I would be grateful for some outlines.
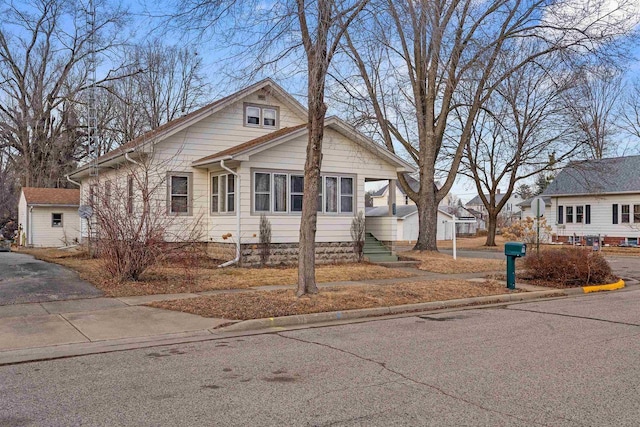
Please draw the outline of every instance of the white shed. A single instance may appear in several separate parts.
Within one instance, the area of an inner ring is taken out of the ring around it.
[[[42,188],[24,187],[21,192],[18,209],[19,226],[23,230],[18,243],[29,246],[48,247],[64,246],[78,241],[80,236],[80,220],[78,214],[80,191],[75,189]]]

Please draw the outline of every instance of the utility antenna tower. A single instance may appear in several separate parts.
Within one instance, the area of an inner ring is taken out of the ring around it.
[[[90,175],[94,177],[98,177],[98,165],[97,160],[100,154],[100,139],[98,131],[97,104],[96,69],[96,48],[95,41],[96,19],[96,9],[94,0],[88,0],[86,19],[86,28],[88,35],[88,43],[89,53],[87,63],[88,82],[87,125],[87,129],[89,160],[91,164],[90,171]]]

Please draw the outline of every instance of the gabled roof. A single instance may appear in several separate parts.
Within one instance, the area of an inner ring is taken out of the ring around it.
[[[482,199],[481,199],[480,195],[477,195],[464,205],[466,206],[470,206],[483,205]],[[505,194],[506,193],[499,193],[501,194],[496,194],[496,203],[498,203],[504,198]],[[489,199],[489,195],[485,194],[485,198]]]
[[[532,199],[533,201],[534,197],[526,199],[522,202],[518,203],[517,206],[524,207],[531,207]],[[538,197],[542,197],[543,200],[545,204],[545,206],[551,206],[551,197],[545,196],[535,196]]]
[[[277,94],[283,102],[287,103],[295,110],[306,117],[307,111],[304,106],[296,100],[281,87],[269,78],[267,78],[240,90],[230,95],[215,101],[205,106],[186,115],[166,123],[118,147],[102,156],[97,159],[98,164],[112,160],[124,155],[148,143],[156,143],[209,116],[234,102],[255,92],[263,89],[268,88]],[[69,175],[74,175],[85,170],[90,168],[91,164],[84,164]]]
[[[280,144],[307,133],[307,124],[281,129],[214,154],[202,158],[192,162],[192,166],[201,166],[217,162],[226,158],[235,157],[246,156],[260,152],[275,145]],[[330,117],[325,120],[325,127],[331,128],[344,135],[352,141],[376,155],[386,159],[389,163],[394,164],[402,170],[413,172],[415,168],[398,156],[392,153],[387,149],[377,144],[337,117]]]
[[[410,187],[414,192],[418,192],[420,186],[419,181],[411,176],[411,173],[406,172],[404,175]],[[386,195],[388,187],[388,184],[385,185],[371,194],[372,197],[381,197]],[[396,188],[401,194],[406,195],[398,180],[396,180]],[[436,188],[438,189],[441,187],[441,183],[437,180],[435,183]]]
[[[541,195],[545,196],[576,195],[582,195],[612,193],[640,193],[640,155],[614,158],[573,162],[567,165],[549,185]]]
[[[80,197],[80,193],[79,189],[42,188],[30,187],[23,187],[22,191],[26,199],[27,205],[43,205],[66,206],[79,206]]]
[[[226,157],[236,155],[276,140],[279,138],[288,136],[306,128],[307,124],[304,124],[292,127],[286,127],[272,132],[262,136],[211,155],[204,157],[193,162],[194,167],[195,166],[222,159]]]

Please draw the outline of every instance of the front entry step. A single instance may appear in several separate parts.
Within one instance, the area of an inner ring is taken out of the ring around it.
[[[390,250],[370,233],[366,233],[365,240],[365,244],[363,250],[364,255],[366,259],[370,262],[375,263],[379,263],[398,262],[398,257]]]

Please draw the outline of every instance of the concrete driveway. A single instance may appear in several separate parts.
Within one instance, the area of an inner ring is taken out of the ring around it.
[[[3,251],[0,255],[0,306],[23,303],[55,301],[63,300],[98,297],[103,295],[102,291],[97,289],[87,282],[80,279],[77,273],[58,265],[38,260],[29,255]]]

